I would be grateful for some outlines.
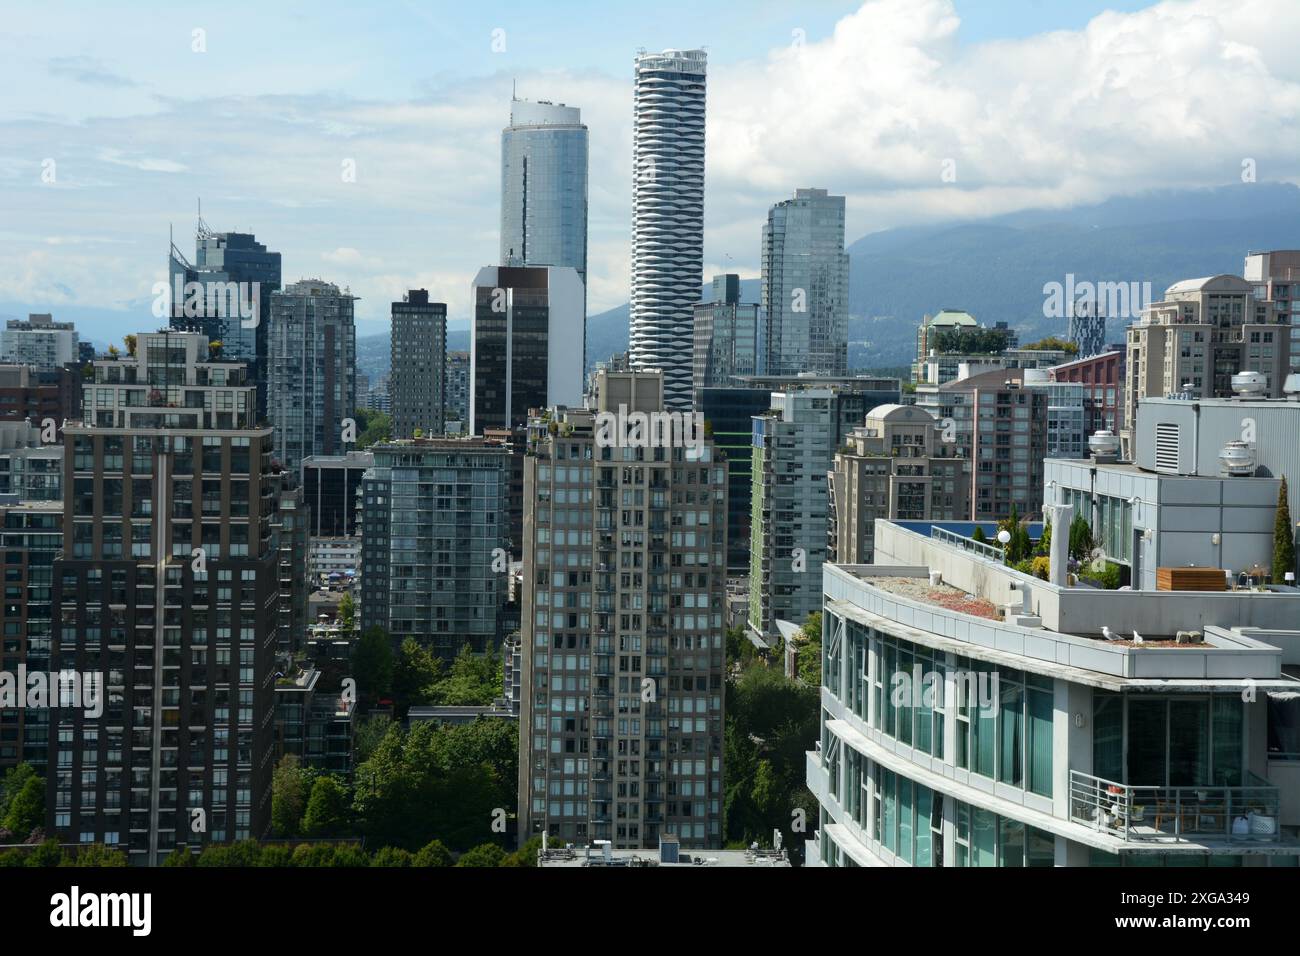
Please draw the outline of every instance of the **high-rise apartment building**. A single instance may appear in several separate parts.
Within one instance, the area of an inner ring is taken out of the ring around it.
[[[751,509],[749,629],[769,643],[779,634],[778,619],[801,626],[820,605],[819,583],[820,567],[826,557],[829,502],[826,477],[836,449],[835,395],[830,389],[814,388],[772,393],[770,411],[754,416]]]
[[[702,389],[734,385],[733,376],[759,374],[759,306],[740,302],[740,277],[734,273],[714,277],[711,300],[695,304],[693,311],[694,345],[692,370],[693,390],[693,407],[698,410]]]
[[[762,303],[765,327],[765,357],[763,364],[767,374],[792,375],[806,372],[834,376],[847,374],[847,342],[849,257],[844,248],[845,224],[845,198],[828,194],[826,189],[797,189],[794,198],[772,205],[762,232]]]
[[[352,450],[343,455],[329,456],[312,456],[301,461],[299,481],[304,490],[305,505],[309,514],[308,533],[314,537],[347,537],[358,533],[358,496],[364,473],[375,465],[372,452]]]
[[[0,504],[0,559],[5,569],[6,600],[0,606],[0,667],[6,674],[17,675],[24,666],[28,674],[49,673],[53,633],[52,592],[53,564],[63,547],[63,500],[22,500]],[[19,706],[0,709],[0,774],[20,762],[29,763],[42,777],[47,774],[51,714],[58,710]],[[16,685],[16,692],[25,696],[27,689],[23,682]],[[51,450],[62,453],[62,449],[54,446]],[[15,834],[21,840],[28,834]]]
[[[256,393],[242,364],[208,361],[208,337],[202,333],[140,333],[136,357],[97,361],[87,391],[86,421],[65,427],[64,523],[61,553],[53,564],[51,669],[102,675],[102,710],[62,709],[52,718],[47,796],[47,829],[65,842],[121,844],[134,862],[156,865],[178,846],[265,837],[270,823],[271,715],[279,589],[273,529],[281,478],[271,470],[271,428],[256,426]]]
[[[1052,381],[1073,383],[1083,385],[1085,407],[1084,430],[1087,436],[1105,428],[1118,435],[1123,413],[1123,402],[1125,346],[1112,344],[1091,357],[1065,361],[1047,370]]]
[[[773,390],[769,409],[754,416],[752,436],[749,541],[749,621],[751,633],[770,642],[779,632],[778,620],[800,625],[817,609],[817,580],[826,554],[831,507],[827,483],[835,452],[853,429],[861,425],[870,409],[900,401],[899,381],[893,378],[799,376],[787,378],[760,376],[743,380],[748,386],[765,385]]]
[[[1086,424],[1088,417],[1088,394],[1086,386],[1081,383],[1061,382],[1051,377],[1051,369],[1023,369],[1023,384],[1025,388],[1040,390],[1047,394],[1047,428],[1045,440],[1046,458],[1083,458],[1088,452]]]
[[[1300,250],[1282,250],[1276,251],[1247,253],[1242,277],[1255,284],[1255,299],[1260,300],[1266,299],[1274,302],[1279,313],[1288,316],[1291,328],[1290,369],[1300,368]]]
[[[308,582],[306,557],[309,553],[308,511],[304,501],[304,489],[300,486],[290,487],[288,472],[281,472],[282,486],[279,492],[277,513],[273,526],[278,554],[277,652],[283,656],[291,655],[304,645],[308,624],[313,623],[308,616],[308,597],[317,582]]]
[[[66,420],[75,420],[81,417],[82,380],[77,366],[72,365],[55,369],[34,367],[26,365],[0,365],[0,421],[31,421],[39,426],[51,418],[58,428]]]
[[[638,53],[634,70],[632,282],[630,302],[629,358],[633,368],[663,370],[666,406],[675,409],[689,409],[692,397],[692,320],[702,281],[705,144],[706,54],[704,50],[667,50],[661,53]]]
[[[401,302],[393,302],[391,308],[391,371],[389,384],[393,439],[414,438],[418,429],[423,436],[442,435],[445,427],[446,304],[430,302],[427,290],[411,290]]]
[[[396,644],[411,636],[442,658],[452,659],[466,643],[477,653],[499,649],[505,634],[500,614],[507,595],[507,554],[510,450],[502,442],[478,437],[417,439],[378,443],[368,450],[375,462],[362,478],[361,628],[382,627]]]
[[[586,287],[587,273],[588,173],[588,129],[581,121],[580,109],[550,102],[512,99],[509,125],[502,132],[500,265],[573,267]]]
[[[1169,287],[1162,300],[1148,304],[1139,321],[1128,328],[1127,338],[1125,412],[1121,435],[1125,450],[1129,452],[1138,403],[1145,398],[1187,393],[1199,397],[1226,397],[1232,395],[1232,377],[1241,372],[1254,372],[1262,376],[1265,395],[1278,397],[1290,368],[1291,344],[1291,312],[1282,312],[1274,300],[1257,298],[1257,289],[1268,284],[1228,275],[1180,281]]]
[[[446,355],[445,368],[445,417],[447,424],[458,424],[457,432],[462,433],[469,427],[470,355],[468,351],[448,351]]]
[[[356,410],[354,296],[330,283],[312,279],[297,282],[271,295],[268,359],[268,414],[275,427],[275,456],[284,467],[295,473],[304,458],[315,455],[335,455],[345,452],[344,419],[352,419]]]
[[[831,511],[828,516],[827,560],[845,564],[871,564],[873,556],[875,518],[914,520],[961,520],[969,514],[970,461],[942,454],[942,431],[932,414],[922,407],[891,404],[871,409],[861,427],[852,430],[835,456],[830,478]]]
[[[221,357],[225,360],[242,362],[249,368],[249,378],[258,388],[258,415],[264,420],[267,410],[268,325],[271,294],[281,287],[281,255],[258,242],[253,234],[213,232],[200,216],[196,229],[194,262],[190,262],[174,243],[169,246],[170,322],[172,329],[197,331],[222,344]]]
[[[748,578],[751,560],[751,531],[754,447],[753,418],[770,410],[772,393],[804,388],[829,388],[835,393],[830,415],[834,427],[837,446],[851,430],[861,424],[868,411],[880,405],[896,403],[901,399],[899,380],[862,376],[829,377],[808,375],[788,376],[740,376],[734,386],[703,389],[699,407],[718,451],[728,461],[728,569],[731,574]]]
[[[651,422],[665,423],[662,378],[658,373],[599,371],[591,408],[554,408],[530,422],[525,474],[524,588],[520,717],[520,837],[544,832],[554,841],[609,840],[615,848],[657,847],[660,837],[676,836],[683,848],[717,848],[721,843],[726,497],[726,468],[689,415],[674,428],[656,428]],[[641,414],[660,418],[633,425]],[[651,433],[666,438],[646,447]]]
[[[1047,453],[1050,390],[1025,384],[1027,370],[1018,368],[989,370],[937,386],[919,386],[916,392],[916,404],[930,412],[953,441],[943,440],[940,453],[965,459],[970,465],[969,520],[1000,520],[1007,517],[1013,504],[1022,518],[1039,513],[1043,487],[1043,460]]]
[[[4,329],[0,331],[0,362],[31,366],[44,370],[62,369],[65,364],[80,361],[80,346],[78,334],[72,322],[54,322],[51,314],[29,314],[27,320],[8,319]]]
[[[487,267],[480,270],[470,290],[474,313],[471,331],[469,433],[481,436],[486,428],[524,428],[530,409],[557,404],[576,404],[581,400],[583,384],[583,355],[580,345],[585,335],[584,289],[575,269],[568,267]]]
[[[753,437],[753,416],[766,412],[770,406],[771,388],[733,387],[706,387],[699,392],[698,407],[714,442],[717,454],[727,460],[728,468],[727,571],[734,576],[748,576],[750,560],[750,500],[752,481]]]

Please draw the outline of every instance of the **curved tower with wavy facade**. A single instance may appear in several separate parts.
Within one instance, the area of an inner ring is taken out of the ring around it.
[[[693,305],[699,300],[702,280],[705,130],[706,54],[704,50],[667,50],[661,53],[639,53],[635,62],[633,149],[633,210],[632,275],[629,356],[633,368],[663,370],[666,407],[689,408],[691,403]]]

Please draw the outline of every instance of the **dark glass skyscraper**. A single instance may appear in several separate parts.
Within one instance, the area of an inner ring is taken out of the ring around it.
[[[583,371],[581,345],[585,324],[582,284],[573,268],[547,267],[488,267],[481,269],[472,285],[473,323],[471,328],[470,433],[482,435],[487,428],[519,429],[526,425],[529,409],[559,404],[578,405],[582,399]]]
[[[271,294],[281,287],[281,255],[258,242],[253,234],[213,232],[200,217],[197,228],[195,258],[192,265],[174,243],[170,246],[169,279],[171,286],[171,328],[201,332],[222,343],[221,358],[241,362],[248,367],[249,380],[257,386],[257,411],[260,421],[266,418],[267,399],[266,368],[268,320]],[[200,299],[185,290],[190,283],[198,283],[204,291]]]

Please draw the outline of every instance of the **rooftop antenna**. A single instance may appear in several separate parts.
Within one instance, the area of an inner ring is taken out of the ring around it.
[[[196,241],[199,240],[210,238],[213,234],[210,228],[203,219],[201,211],[201,197],[197,201],[197,210]]]

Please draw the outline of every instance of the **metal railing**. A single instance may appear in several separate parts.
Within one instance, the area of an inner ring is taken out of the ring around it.
[[[995,546],[980,542],[966,536],[958,534],[942,527],[932,526],[931,531],[931,537],[943,542],[1001,563],[1004,559],[1004,553],[1002,549]]]
[[[1169,786],[1127,785],[1073,770],[1070,774],[1070,816],[1073,821],[1130,842],[1190,842],[1271,843],[1280,841],[1279,790],[1254,774],[1247,774],[1246,786]]]

